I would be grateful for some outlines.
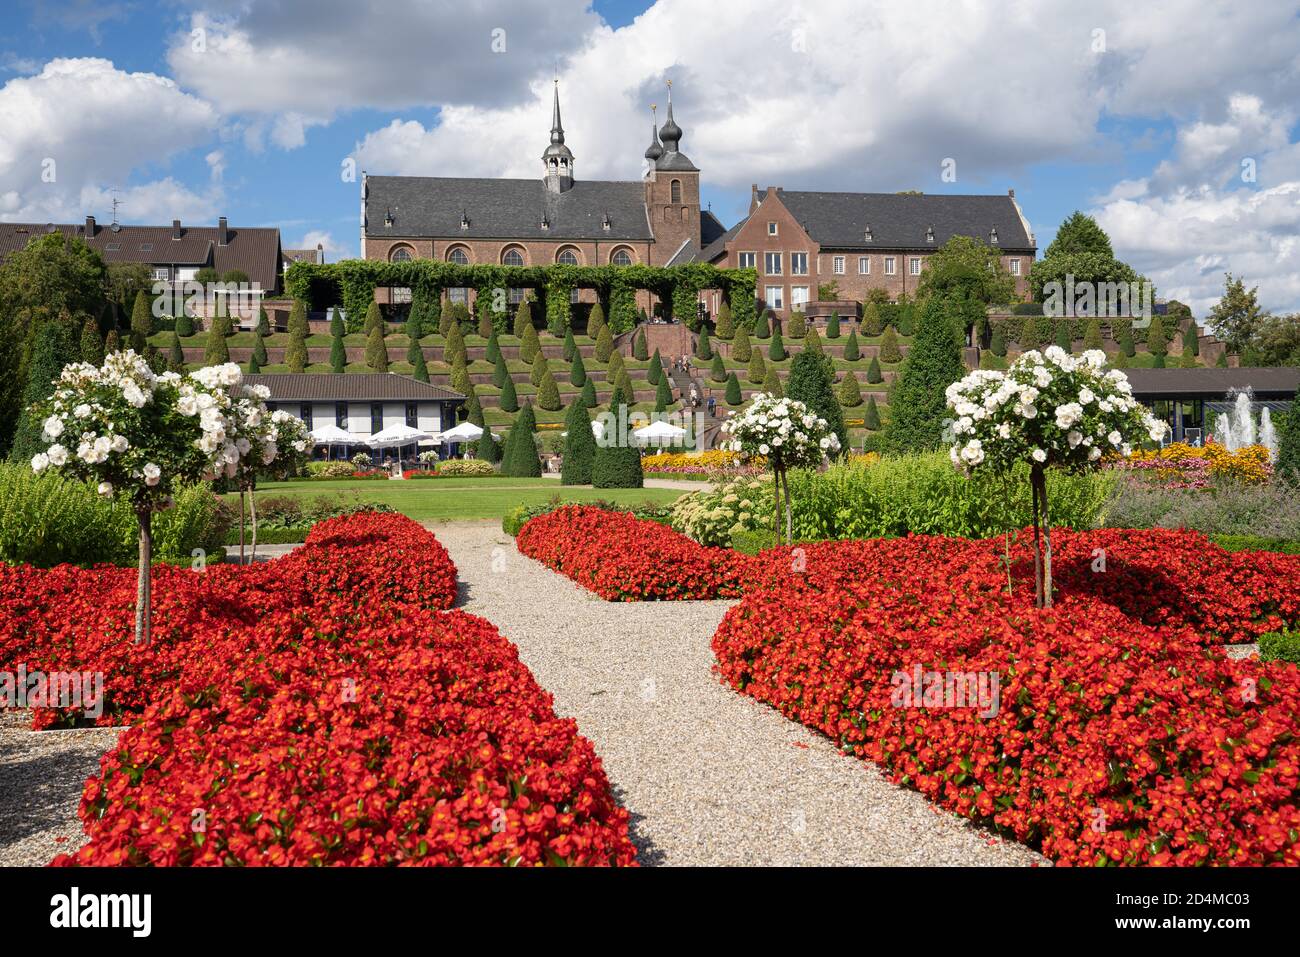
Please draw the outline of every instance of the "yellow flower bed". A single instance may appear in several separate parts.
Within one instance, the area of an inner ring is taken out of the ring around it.
[[[1186,469],[1198,460],[1207,463],[1206,469],[1211,477],[1229,479],[1248,484],[1260,484],[1268,481],[1272,474],[1267,447],[1254,445],[1234,451],[1216,443],[1208,443],[1199,448],[1185,443],[1174,443],[1157,450],[1136,450],[1130,457],[1130,461],[1159,463],[1169,469],[1155,466],[1158,477],[1172,479],[1180,477]]]
[[[642,459],[642,467],[644,472],[661,471],[705,472],[735,468],[736,456],[734,452],[716,449],[701,452],[687,453],[662,452],[647,456]],[[761,468],[766,464],[762,460],[757,459],[745,464]]]

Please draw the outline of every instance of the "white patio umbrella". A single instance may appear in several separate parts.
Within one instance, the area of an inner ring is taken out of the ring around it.
[[[364,443],[374,449],[397,447],[414,444],[440,442],[439,436],[402,424],[394,424],[383,429],[373,435]]]
[[[632,435],[642,444],[668,444],[687,435],[687,430],[660,420],[635,431]]]
[[[469,421],[465,421],[439,434],[444,442],[463,442],[476,440],[481,437],[483,430]]]
[[[325,445],[331,448],[334,444],[347,445],[354,443],[353,435],[333,424],[326,424],[312,429],[309,434],[315,445]]]

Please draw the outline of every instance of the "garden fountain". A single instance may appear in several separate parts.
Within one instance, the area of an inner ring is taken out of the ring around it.
[[[1257,444],[1263,445],[1268,449],[1271,460],[1275,460],[1278,452],[1278,442],[1270,411],[1266,406],[1261,409],[1258,426],[1252,412],[1253,395],[1249,387],[1245,389],[1229,391],[1227,398],[1232,404],[1231,411],[1217,414],[1215,422],[1215,438],[1231,452]]]

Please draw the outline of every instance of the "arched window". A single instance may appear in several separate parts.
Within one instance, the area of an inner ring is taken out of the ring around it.
[[[673,179],[670,184],[670,199],[672,204],[678,204],[682,203],[681,180]]]
[[[626,248],[621,247],[614,251],[610,261],[612,265],[621,266],[629,266],[633,264],[633,260],[631,254]]]
[[[390,258],[390,262],[405,262],[409,261],[413,258],[411,248],[404,246],[399,246],[391,251]]]
[[[579,265],[580,261],[576,250],[572,247],[565,247],[558,252],[556,259],[557,264],[574,265]]]
[[[395,287],[390,287],[390,303],[396,304],[412,302],[412,293],[409,287]],[[406,246],[398,246],[390,251],[390,262],[397,263],[410,262],[413,258],[412,250]]]
[[[506,266],[521,267],[525,265],[523,257],[519,249],[513,247],[506,250],[502,258],[502,264]]]
[[[459,265],[468,265],[470,262],[468,254],[464,247],[456,246],[447,252],[447,261]]]

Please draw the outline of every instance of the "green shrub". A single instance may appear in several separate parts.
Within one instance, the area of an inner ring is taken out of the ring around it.
[[[714,354],[710,368],[710,379],[715,382],[721,383],[727,381],[728,375],[722,358],[720,354]]]
[[[892,326],[885,330],[879,352],[879,358],[881,362],[890,363],[898,363],[903,359],[897,336]]]
[[[716,337],[725,341],[733,339],[736,333],[732,312],[728,302],[724,301],[720,306],[715,326],[715,333]]]
[[[519,407],[516,390],[512,378],[507,376],[505,383],[501,388],[499,400],[499,406],[502,411],[512,413],[518,411]]]
[[[858,382],[854,373],[850,370],[839,385],[838,398],[841,405],[847,408],[854,408],[862,404],[862,398]]]
[[[916,337],[909,350],[907,360],[891,394],[891,419],[886,434],[889,447],[898,452],[936,449],[942,441],[943,423],[947,415],[945,392],[948,386],[962,378],[966,372],[961,348],[954,336],[945,297],[936,294],[929,297]]]
[[[538,387],[537,398],[538,406],[544,410],[551,411],[557,411],[562,407],[556,381],[548,366],[543,366],[542,380]]]
[[[592,485],[597,488],[641,488],[644,483],[640,452],[636,447],[597,444],[592,467]],[[616,411],[621,404],[629,401],[621,388],[616,385],[611,398],[610,408]]]
[[[189,314],[183,312],[182,315],[176,317],[174,331],[183,338],[193,336],[195,332],[194,320]]]
[[[437,470],[438,475],[448,477],[487,477],[494,476],[498,473],[490,462],[477,459],[453,459],[438,463]]]
[[[991,339],[990,350],[995,356],[1004,357],[1007,355],[1007,350],[1006,335],[1004,327],[1004,323],[998,323],[994,327]]]
[[[783,344],[782,335],[779,326],[773,329],[771,341],[769,348],[769,358],[774,362],[778,362],[783,361],[786,357],[786,352]]]
[[[756,321],[755,326],[755,334],[758,339],[766,339],[770,337],[772,333],[772,324],[769,310],[764,309]]]
[[[1300,554],[1300,540],[1269,538],[1252,535],[1220,534],[1212,534],[1208,536],[1213,543],[1228,551],[1263,551],[1287,554]]]
[[[859,360],[861,354],[856,329],[851,329],[844,348],[843,356],[846,361],[855,362]]]
[[[695,356],[700,359],[706,361],[714,358],[714,354],[711,345],[707,328],[702,328],[699,333],[696,341]]]
[[[541,466],[534,437],[536,423],[531,404],[526,404],[516,417],[506,437],[501,470],[501,474],[513,477],[541,477]]]
[[[1262,661],[1282,661],[1300,665],[1300,630],[1272,632],[1261,635],[1259,639],[1259,656]]]
[[[614,346],[613,339],[608,326],[602,324],[596,337],[594,357],[598,362],[607,363],[614,353]]]
[[[794,310],[791,314],[787,329],[787,333],[791,339],[801,339],[806,335],[807,329],[807,325],[805,316],[803,312],[799,310]]]
[[[764,382],[767,374],[767,367],[760,350],[753,350],[749,362],[747,372],[747,380],[754,385],[759,385]]]
[[[754,352],[748,332],[742,328],[735,333],[731,349],[731,359],[741,363],[749,363]]]
[[[829,339],[839,339],[841,332],[841,324],[838,312],[833,312],[828,320],[826,330],[826,337]]]
[[[866,336],[871,337],[881,335],[884,331],[885,325],[878,303],[869,300],[864,306],[861,327]]]
[[[883,382],[883,375],[878,358],[873,356],[868,366],[866,377],[867,382],[871,384],[878,384]]]
[[[736,406],[742,403],[743,399],[743,393],[738,378],[733,371],[726,378],[725,392],[724,396],[726,401],[729,405]]]
[[[864,412],[864,428],[874,431],[879,431],[881,428],[881,421],[875,396],[873,393],[868,399],[866,408]]]
[[[131,509],[106,502],[88,485],[61,477],[53,470],[37,475],[24,463],[0,463],[0,560],[9,563],[24,563],[44,567],[62,563],[86,564],[121,561],[124,557],[120,541],[134,532],[135,524]]]
[[[649,358],[648,347],[644,328],[638,328],[633,337],[633,357],[639,361],[645,361]]]
[[[597,448],[588,413],[580,400],[574,400],[566,416],[566,433],[561,465],[561,485],[591,485],[592,467]],[[661,385],[667,382],[661,379]]]
[[[762,392],[778,397],[783,397],[784,393],[777,371],[776,365],[767,366],[767,371],[763,381]]]
[[[660,355],[659,350],[656,348],[649,361],[646,374],[647,380],[650,384],[657,386],[664,376],[664,372]]]

